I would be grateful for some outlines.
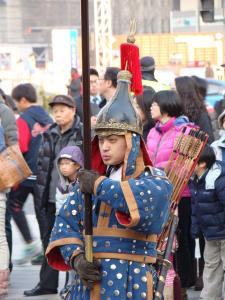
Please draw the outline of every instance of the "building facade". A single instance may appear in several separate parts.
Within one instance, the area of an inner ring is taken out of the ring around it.
[[[0,0],[0,43],[18,44],[25,43],[47,44],[51,42],[50,35],[52,28],[76,28],[80,31],[80,25],[81,21],[80,14],[80,0],[28,0]],[[137,33],[167,33],[170,29],[170,11],[173,9],[175,0],[126,0],[122,1],[116,0],[111,0],[112,12],[112,29],[114,35],[122,34],[128,31],[130,18],[136,17],[137,22]],[[90,29],[94,32],[94,23],[93,0],[90,0]]]

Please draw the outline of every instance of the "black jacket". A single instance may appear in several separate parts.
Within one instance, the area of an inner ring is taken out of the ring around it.
[[[142,78],[143,80],[156,81],[157,83],[157,81],[153,74],[152,74],[148,72],[142,72]]]
[[[199,237],[201,231],[206,239],[207,240],[218,240],[225,239],[225,163],[223,162],[217,161],[207,173],[203,175],[201,179],[197,180],[196,176],[190,181],[189,185],[191,193],[192,209],[192,219],[191,232],[194,237]]]
[[[95,104],[91,102],[90,103],[90,115],[92,116],[96,116],[102,107],[106,104],[106,100],[105,99],[101,99],[103,100],[98,104]],[[83,123],[83,97],[81,96],[76,99],[76,108],[77,114],[80,118]]]
[[[75,100],[80,96],[81,84],[81,79],[79,76],[79,78],[72,80],[71,81],[70,85],[68,87],[69,93]]]
[[[56,187],[58,180],[55,182],[55,177],[53,180],[51,176],[55,174],[54,170],[55,166],[54,162],[57,156],[61,149],[69,145],[71,146],[75,145],[79,146],[82,150],[83,141],[82,134],[82,128],[83,126],[80,120],[79,116],[76,116],[72,127],[61,135],[58,125],[55,123],[52,125],[50,127],[43,135],[42,143],[40,149],[38,159],[37,182],[35,189],[36,200],[42,207],[46,207],[46,206],[49,201],[50,186],[55,183]]]
[[[210,118],[208,114],[208,113],[203,111],[200,115],[199,120],[194,123],[199,126],[201,130],[208,134],[209,138],[208,139],[208,143],[210,144],[215,140],[214,137],[213,130]]]

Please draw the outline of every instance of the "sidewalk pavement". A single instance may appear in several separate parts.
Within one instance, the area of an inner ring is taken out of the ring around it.
[[[26,300],[24,299],[31,300],[57,300],[62,299],[57,295],[48,295],[31,297],[27,297],[23,295],[24,290],[29,289],[27,290],[34,288],[37,283],[38,279],[39,272],[40,266],[24,265],[26,266],[18,266],[14,268],[11,276],[10,283],[9,292],[7,296],[2,299],[7,300],[22,300],[20,299]]]
[[[23,299],[32,300],[58,300],[61,298],[57,295],[48,295],[31,297],[27,297],[23,295],[24,290],[28,290],[33,288],[37,285],[39,277],[39,272],[40,266],[34,266],[29,263],[22,266],[16,266],[14,265],[10,280],[9,292],[6,297],[1,298],[1,300],[19,300]],[[25,210],[27,214],[28,221],[32,229],[32,233],[35,238],[39,238],[39,233],[38,226],[34,212],[33,207],[33,203],[30,198],[29,198],[25,206]],[[15,259],[19,258],[21,251],[23,247],[24,243],[20,234],[14,223],[12,221],[13,235],[13,253],[12,258]],[[198,300],[200,292],[196,292],[190,289],[188,292],[189,296],[188,300]],[[65,281],[65,274],[62,272],[60,272],[59,283],[59,287],[58,292],[62,288]]]
[[[12,273],[10,283],[9,292],[8,296],[5,297],[1,300],[26,300],[24,299],[31,300],[60,300],[61,298],[57,295],[49,295],[41,296],[29,297],[25,297],[23,294],[24,290],[33,288],[37,283],[38,276],[39,272],[39,266],[25,265],[27,266],[15,267]],[[188,293],[189,297],[188,299],[191,300],[195,300],[199,299],[199,292],[196,292],[190,289],[189,289]],[[64,278],[62,273],[60,276],[60,286],[63,286]]]

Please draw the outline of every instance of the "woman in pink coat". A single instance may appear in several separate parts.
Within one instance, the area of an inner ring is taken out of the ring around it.
[[[179,95],[174,91],[160,91],[154,95],[151,109],[151,113],[153,120],[157,121],[155,127],[150,130],[147,139],[147,148],[149,155],[154,167],[162,168],[163,170],[167,164],[175,142],[185,125],[189,130],[194,126],[189,121],[187,117],[183,115],[183,107]],[[182,299],[186,299],[186,288],[190,286],[189,276],[193,272],[192,267],[194,262],[193,251],[193,241],[190,235],[191,209],[190,193],[188,188],[186,188],[183,193],[178,208],[179,221],[178,228],[178,240],[177,261],[178,273],[180,277],[182,290]]]
[[[182,115],[183,111],[182,104],[180,99],[177,93],[173,91],[161,91],[155,94],[151,108],[151,113],[152,117],[156,122],[155,127],[151,129],[147,137],[147,149],[151,160],[154,166],[160,168],[164,168],[168,161],[171,153],[173,149],[174,143],[176,139],[180,134],[183,127],[189,125],[189,121],[188,118]]]

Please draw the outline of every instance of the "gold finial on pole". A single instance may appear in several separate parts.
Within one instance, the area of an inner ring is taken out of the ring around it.
[[[130,21],[130,27],[129,34],[127,38],[127,42],[129,43],[133,43],[131,44],[135,43],[136,26],[136,22],[135,18],[132,18]]]

